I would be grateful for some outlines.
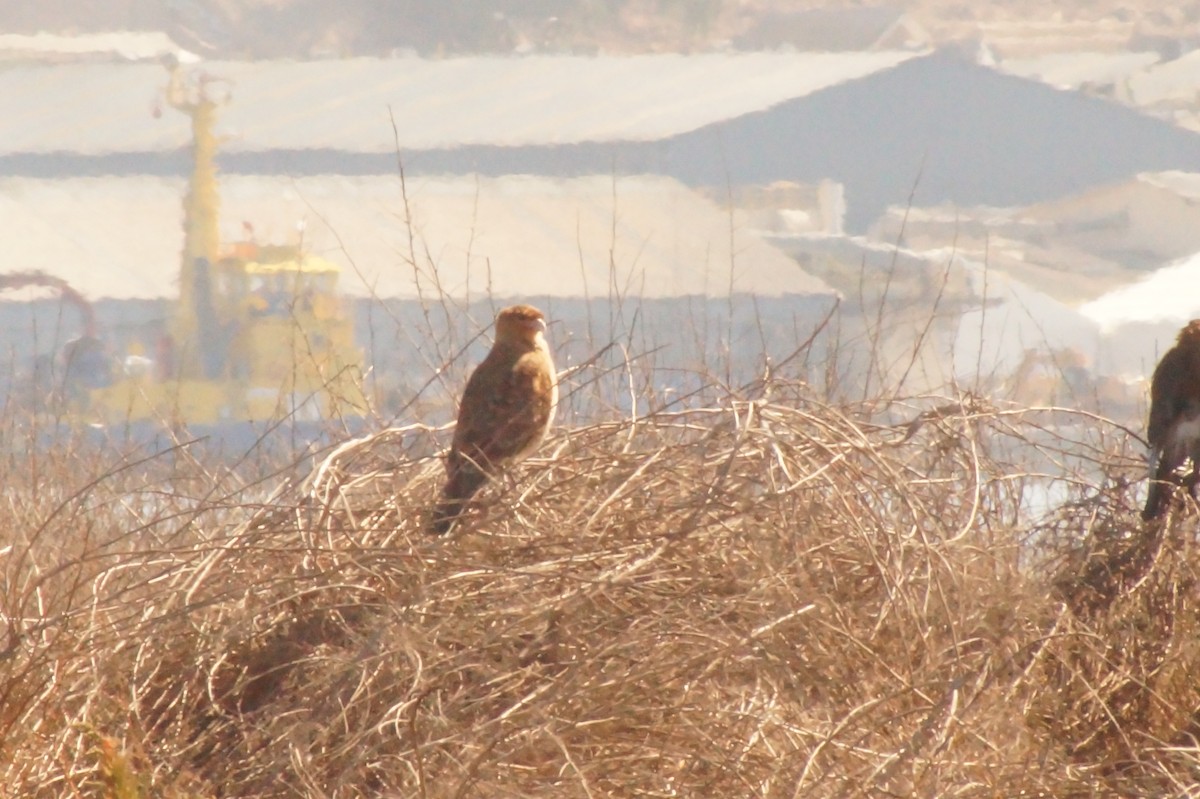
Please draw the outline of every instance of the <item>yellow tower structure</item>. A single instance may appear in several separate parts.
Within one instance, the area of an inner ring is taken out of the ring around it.
[[[215,132],[218,102],[208,87],[222,81],[203,74],[195,75],[176,63],[172,65],[166,93],[167,102],[174,108],[188,116],[191,123],[193,169],[183,202],[184,218],[184,240],[181,256],[179,293],[180,300],[172,331],[177,348],[177,365],[181,377],[191,378],[199,376],[202,371],[198,340],[201,331],[196,309],[197,262],[201,259],[210,266],[216,264],[219,256],[219,196],[216,177],[216,155],[218,142]],[[219,101],[223,103],[229,99],[227,95]],[[211,279],[211,275],[198,277]]]

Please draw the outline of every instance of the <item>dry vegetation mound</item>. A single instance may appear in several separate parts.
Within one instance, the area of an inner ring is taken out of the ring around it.
[[[1198,615],[1191,517],[1155,531],[1137,523],[1121,430],[1101,420],[1062,412],[990,409],[968,400],[908,415],[912,424],[876,425],[877,409],[828,407],[787,386],[776,386],[772,398],[562,430],[518,473],[486,490],[455,534],[433,539],[421,530],[443,475],[437,458],[419,457],[433,433],[423,428],[394,430],[343,446],[310,475],[271,494],[172,453],[173,463],[112,468],[81,461],[10,465],[0,582],[0,795],[55,796],[104,791],[113,796],[957,796],[1188,795],[1200,785]],[[1052,496],[1058,510],[1026,522]]]

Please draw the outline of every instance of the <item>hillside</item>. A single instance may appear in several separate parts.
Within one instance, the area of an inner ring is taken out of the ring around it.
[[[1141,448],[1125,429],[1088,413],[994,405],[969,395],[830,404],[815,388],[778,377],[731,393],[713,386],[688,409],[642,393],[636,414],[564,421],[536,459],[485,493],[459,532],[433,539],[421,529],[443,474],[434,453],[446,432],[415,424],[344,444],[300,479],[251,459],[232,469],[203,462],[186,443],[158,457],[97,458],[84,448],[39,451],[10,423],[0,558],[0,599],[6,623],[0,646],[0,783],[14,796],[202,797],[297,796],[1001,796],[1190,795],[1196,788],[1199,653],[1194,532],[1182,508],[1165,527],[1142,527],[1136,518]],[[588,392],[598,376],[585,367],[567,375],[567,393]]]

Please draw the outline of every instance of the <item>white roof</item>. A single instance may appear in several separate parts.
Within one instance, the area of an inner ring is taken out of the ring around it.
[[[1131,52],[1127,51],[1075,51],[1051,53],[1028,58],[1008,58],[998,64],[999,70],[1022,77],[1039,80],[1061,89],[1077,89],[1086,84],[1106,85],[1115,83],[1160,61],[1161,57],[1158,53],[1150,51]]]
[[[411,238],[399,178],[225,176],[221,182],[222,239],[228,242],[241,238],[243,220],[252,222],[259,242],[295,242],[301,222],[306,248],[343,266],[342,290],[350,296],[413,297],[435,291],[434,267],[442,290],[456,297],[482,298],[488,289],[496,296],[604,297],[613,293],[646,298],[750,292],[763,296],[833,294],[823,282],[802,271],[792,259],[751,232],[743,220],[670,178],[597,176],[566,180],[526,177],[412,178],[407,185]],[[183,180],[134,177],[54,180],[0,178],[0,235],[10,269],[40,269],[65,279],[90,299],[170,297],[176,295],[182,237]]]
[[[1128,86],[1133,103],[1137,105],[1149,105],[1157,103],[1174,101],[1191,103],[1200,89],[1200,51],[1193,51],[1178,58],[1165,62],[1152,65],[1130,76]]]
[[[222,146],[224,151],[323,148],[372,153],[467,144],[533,144],[620,140],[653,140],[752,112],[899,64],[920,53],[884,51],[867,53],[759,53],[601,57],[545,56],[472,57],[436,61],[412,57],[307,61],[208,62],[196,68],[231,82],[231,98],[220,119],[220,131],[230,137]],[[0,153],[70,152],[93,153],[155,151],[186,146],[190,136],[187,118],[167,107],[158,120],[151,117],[151,105],[162,98],[167,76],[164,67],[148,63],[113,64],[79,63],[13,67],[0,71],[0,93],[6,113],[0,118]]]
[[[32,34],[0,33],[0,59],[60,57],[107,57],[134,60],[156,59],[169,54],[185,62],[195,62],[199,57],[179,47],[167,34],[156,31],[118,31],[61,35],[42,31]]]
[[[1200,316],[1200,294],[1195,290],[1200,284],[1200,254],[1196,254],[1159,269],[1142,279],[1116,289],[1080,307],[1080,312],[1097,323],[1106,335],[1106,348],[1104,364],[1109,372],[1132,378],[1150,376],[1159,358],[1173,343],[1180,328],[1189,321]]]
[[[1136,178],[1145,184],[1172,192],[1182,197],[1193,199],[1200,199],[1200,173],[1188,172],[1175,170],[1141,173]]]
[[[1107,332],[1131,323],[1160,323],[1180,326],[1194,318],[1200,317],[1200,253],[1196,254],[1159,269],[1140,280],[1118,288],[1081,306],[1080,312],[1097,323]]]

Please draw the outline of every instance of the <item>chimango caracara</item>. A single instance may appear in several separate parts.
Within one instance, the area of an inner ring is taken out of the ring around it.
[[[542,311],[527,305],[518,305],[502,309],[496,318],[494,343],[490,352],[470,376],[462,396],[457,423],[446,465],[448,477],[429,529],[438,534],[447,532],[455,522],[465,503],[486,481],[507,467],[527,457],[540,445],[548,430],[557,402],[556,374],[545,336],[546,324]]]
[[[1189,322],[1179,333],[1177,343],[1163,357],[1154,372],[1151,385],[1151,400],[1147,437],[1150,449],[1149,464],[1151,483],[1142,518],[1148,520],[1162,516],[1169,506],[1175,485],[1184,484],[1194,498],[1200,470],[1200,319]],[[1176,473],[1180,466],[1190,458],[1191,471],[1183,478]]]

